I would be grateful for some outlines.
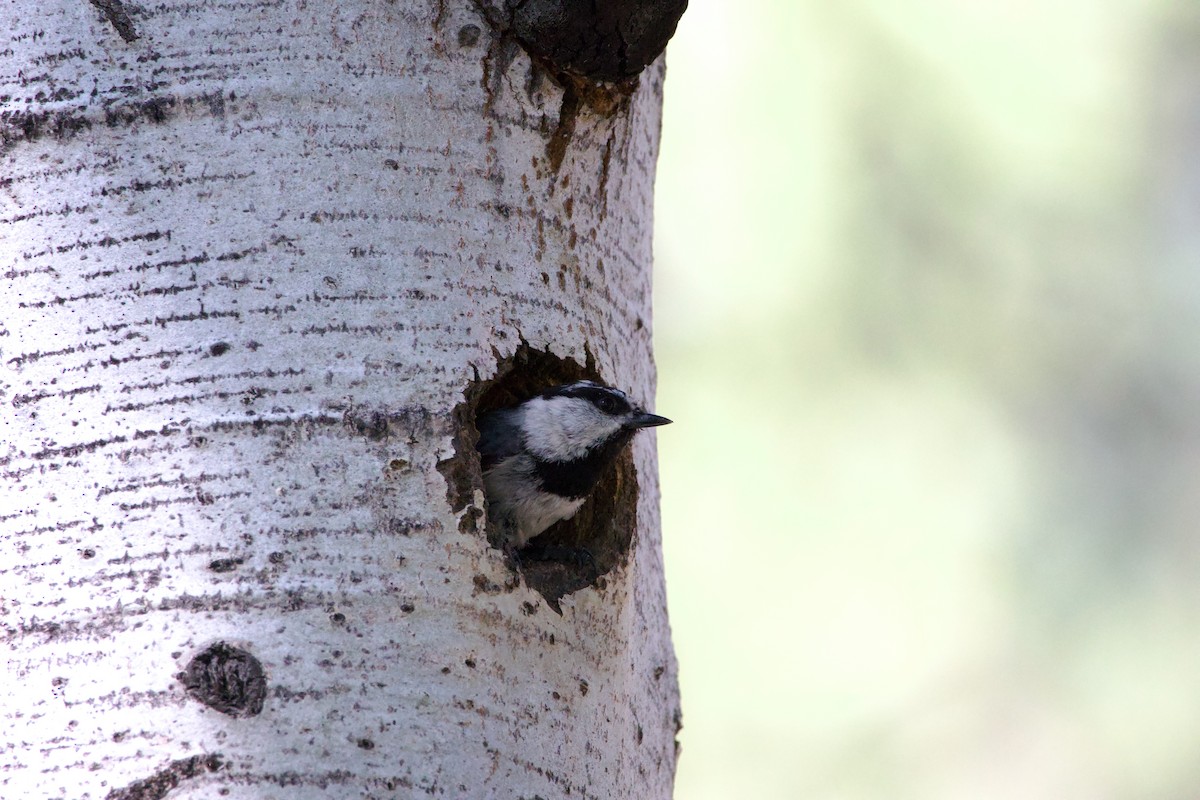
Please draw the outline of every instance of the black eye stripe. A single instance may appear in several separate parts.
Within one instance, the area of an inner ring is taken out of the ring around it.
[[[546,392],[545,397],[552,397],[557,396],[578,398],[587,400],[603,412],[614,415],[627,413],[633,408],[625,396],[616,390],[596,385],[582,384],[572,384],[566,386],[556,387]]]

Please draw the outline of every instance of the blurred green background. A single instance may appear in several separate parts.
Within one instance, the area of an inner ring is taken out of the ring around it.
[[[1200,135],[1200,4],[1144,1],[912,0],[694,2],[669,48],[663,137],[656,203],[656,331],[660,411],[678,421],[659,435],[668,590],[685,705],[678,800],[1091,798],[1189,800],[1200,795]]]

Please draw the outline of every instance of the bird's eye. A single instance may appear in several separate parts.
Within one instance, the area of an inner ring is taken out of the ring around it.
[[[601,396],[596,401],[596,405],[602,412],[609,413],[613,413],[615,409],[615,404],[613,398],[606,396]]]

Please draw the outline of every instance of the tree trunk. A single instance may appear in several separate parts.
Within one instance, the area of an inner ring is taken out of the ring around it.
[[[654,383],[650,328],[651,195],[661,100],[661,59],[634,81],[599,89],[536,65],[474,7],[422,0],[144,4],[58,0],[0,11],[9,38],[3,62],[0,416],[0,624],[8,645],[1,690],[0,795],[6,798],[325,797],[669,798],[679,706],[661,571],[654,436],[642,434],[589,513],[555,535],[597,549],[596,567],[522,565],[488,542],[472,419],[480,404],[499,404],[545,381],[591,374],[650,402]]]

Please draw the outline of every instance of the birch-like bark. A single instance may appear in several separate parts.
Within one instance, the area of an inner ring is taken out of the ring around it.
[[[471,5],[415,0],[188,2],[130,5],[117,0],[55,0],[4,6],[0,231],[0,630],[6,642],[0,686],[0,796],[7,798],[670,797],[679,706],[661,573],[653,434],[633,443],[637,527],[629,550],[596,585],[564,596],[557,614],[474,525],[483,501],[462,430],[462,405],[522,344],[582,363],[593,354],[596,374],[650,402],[654,383],[650,328],[651,193],[659,127],[662,61],[648,68],[629,99],[601,112],[572,102],[516,47],[499,39]]]

